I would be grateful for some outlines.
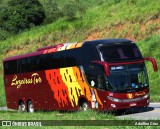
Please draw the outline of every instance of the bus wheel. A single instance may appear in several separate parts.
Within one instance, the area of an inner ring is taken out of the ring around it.
[[[18,109],[19,112],[25,112],[26,111],[26,107],[23,101],[22,100],[19,104]]]
[[[29,113],[34,113],[35,112],[34,105],[33,106],[32,101],[28,101],[28,108],[27,108]]]
[[[80,111],[87,111],[89,106],[88,107],[88,103],[85,101],[83,101],[80,105]]]

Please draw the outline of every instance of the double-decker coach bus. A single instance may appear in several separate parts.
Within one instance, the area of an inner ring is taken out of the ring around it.
[[[36,110],[86,110],[89,108],[104,111],[109,111],[125,109],[132,107],[140,107],[149,105],[149,85],[145,63],[145,60],[151,61],[154,71],[157,71],[157,64],[154,58],[143,58],[140,51],[134,42],[126,39],[103,39],[99,40],[87,41],[83,43],[68,43],[47,47],[41,48],[32,53],[12,57],[4,59],[3,63],[4,67],[4,82],[7,106],[10,109],[16,109],[23,112],[25,111],[32,112]]]

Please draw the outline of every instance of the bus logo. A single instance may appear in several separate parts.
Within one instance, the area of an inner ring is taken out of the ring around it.
[[[135,96],[142,96],[146,94],[145,92],[140,92],[142,93],[136,93]]]
[[[131,99],[133,98],[133,94],[127,94],[127,96],[130,100]]]

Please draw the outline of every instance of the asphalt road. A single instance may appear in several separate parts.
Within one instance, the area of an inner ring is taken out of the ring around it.
[[[0,107],[0,111],[7,111],[8,110],[7,107]]]
[[[119,116],[115,116],[118,118],[124,119],[128,119],[143,120],[158,120],[156,119],[160,120],[160,103],[150,103],[149,107],[137,108],[128,109],[125,113]]]
[[[125,113],[121,115],[117,115],[116,117],[122,119],[126,119],[124,120],[128,119],[143,120],[158,120],[156,119],[160,120],[160,103],[150,103],[149,107],[145,107],[128,109]],[[0,107],[0,110],[6,111],[9,110],[5,107]]]

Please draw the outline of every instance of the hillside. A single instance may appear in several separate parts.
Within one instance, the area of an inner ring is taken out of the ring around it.
[[[160,63],[160,55],[159,50],[160,46],[159,41],[160,43],[160,1],[142,0],[125,0],[121,1],[117,0],[113,0],[113,2],[106,0],[101,0],[101,3],[97,4],[92,4],[86,11],[83,15],[77,14],[77,18],[73,21],[68,21],[65,16],[50,24],[38,26],[30,29],[17,35],[12,36],[5,40],[0,42],[0,61],[7,57],[25,53],[31,52],[43,46],[53,45],[54,44],[68,42],[82,42],[86,40],[90,40],[104,38],[127,38],[135,41],[141,50],[144,56],[148,56],[156,58],[159,65]],[[159,89],[160,85],[160,71],[154,73],[150,63],[147,63],[147,66],[150,80],[151,98],[152,101],[160,101]],[[3,76],[2,65],[0,67],[0,86],[2,90],[0,90],[1,101],[0,102],[0,106],[5,105],[4,88],[2,74]],[[65,0],[66,4],[70,0]],[[96,1],[92,0],[92,3],[96,3]],[[44,0],[40,0],[43,4]],[[88,0],[86,0],[87,5]],[[58,2],[62,2],[61,0]]]

